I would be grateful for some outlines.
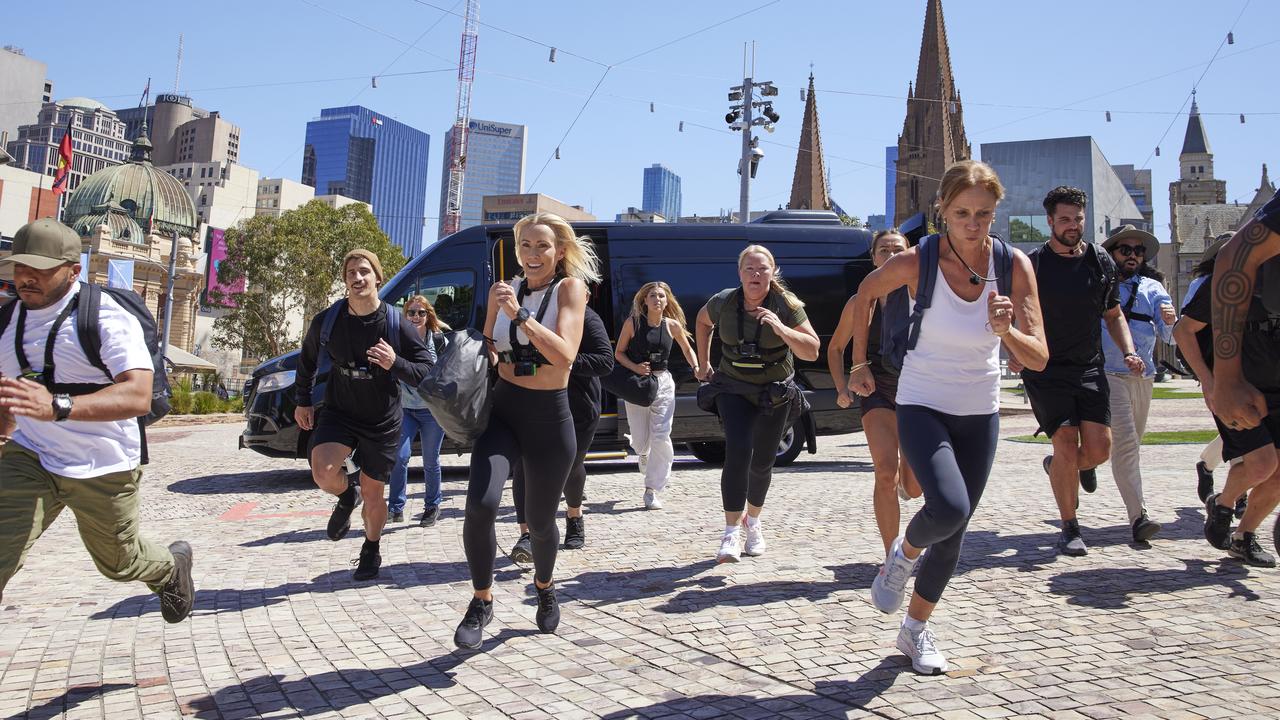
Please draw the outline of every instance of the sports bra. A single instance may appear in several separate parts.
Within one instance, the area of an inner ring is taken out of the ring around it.
[[[548,290],[546,287],[533,291],[526,291],[522,298],[521,306],[525,308],[535,317],[540,325],[555,330],[557,323],[559,300],[558,295],[564,283],[554,283],[557,295],[551,298],[543,317],[536,318],[537,313]],[[499,352],[508,352],[513,349],[510,336],[512,317],[500,307],[493,331],[494,348]],[[516,341],[522,345],[531,345],[530,340],[521,327],[516,326]],[[513,283],[518,298],[522,296],[522,289],[525,282],[525,278],[516,278]]]

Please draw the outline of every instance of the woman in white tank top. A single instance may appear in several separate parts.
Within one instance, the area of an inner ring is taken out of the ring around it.
[[[1025,255],[1011,248],[1011,297],[998,295],[995,257],[999,240],[988,235],[997,205],[1005,192],[992,168],[978,161],[962,161],[949,167],[941,182],[938,207],[947,231],[927,241],[937,243],[938,267],[930,305],[923,313],[917,344],[905,354],[896,397],[900,445],[924,492],[925,504],[894,542],[872,587],[873,603],[884,613],[893,613],[902,605],[906,581],[920,559],[914,592],[896,644],[910,658],[917,673],[944,673],[948,665],[927,622],[955,569],[968,521],[982,494],[993,462],[998,434],[999,349],[1001,344],[1026,367],[1042,370],[1048,359],[1032,266]],[[914,297],[921,271],[918,247],[899,254],[866,277],[859,287],[853,316],[870,318],[870,300],[906,285]],[[849,381],[849,389],[863,396],[875,391],[875,383],[866,362],[867,327],[858,322],[853,339],[854,370]]]

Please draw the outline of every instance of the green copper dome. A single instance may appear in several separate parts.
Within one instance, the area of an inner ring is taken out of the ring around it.
[[[145,243],[145,234],[143,229],[121,206],[114,204],[101,205],[94,209],[93,213],[81,216],[71,223],[72,229],[82,236],[93,234],[99,226],[104,224],[110,227],[114,239],[140,244]]]
[[[148,228],[153,218],[158,234],[167,235],[175,231],[181,236],[193,238],[197,232],[198,222],[195,206],[182,183],[167,173],[153,168],[150,159],[151,144],[144,133],[135,140],[131,160],[127,163],[105,168],[85,178],[70,196],[65,207],[63,217],[66,224],[74,226],[81,218],[88,216],[103,218],[103,206],[116,205],[124,209],[137,225],[144,229]]]

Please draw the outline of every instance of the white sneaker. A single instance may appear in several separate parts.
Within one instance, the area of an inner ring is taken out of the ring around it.
[[[743,522],[746,530],[746,538],[743,553],[753,557],[763,555],[767,548],[767,543],[763,535],[761,522],[758,522],[753,525]]]
[[[739,562],[741,553],[740,548],[740,534],[738,528],[736,527],[731,530],[726,530],[722,537],[722,541],[717,556],[717,563],[734,563]]]
[[[927,623],[917,632],[913,632],[904,624],[900,629],[895,646],[911,660],[913,669],[920,674],[931,675],[945,673],[949,667],[946,659],[937,647],[936,639]]]
[[[916,561],[908,559],[902,554],[903,536],[899,536],[893,542],[882,567],[873,582],[871,590],[872,599],[876,608],[887,615],[899,609],[903,601],[906,581],[912,573]]]
[[[901,476],[899,476],[896,485],[897,495],[902,502],[908,502],[911,498],[904,486]]]
[[[663,504],[658,492],[652,489],[646,489],[643,498],[644,505],[647,510],[659,510],[663,509]]]

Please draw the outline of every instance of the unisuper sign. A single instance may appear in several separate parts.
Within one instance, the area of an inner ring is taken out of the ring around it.
[[[519,126],[506,125],[492,122],[471,120],[468,126],[469,131],[501,136],[513,136],[520,129]]]

